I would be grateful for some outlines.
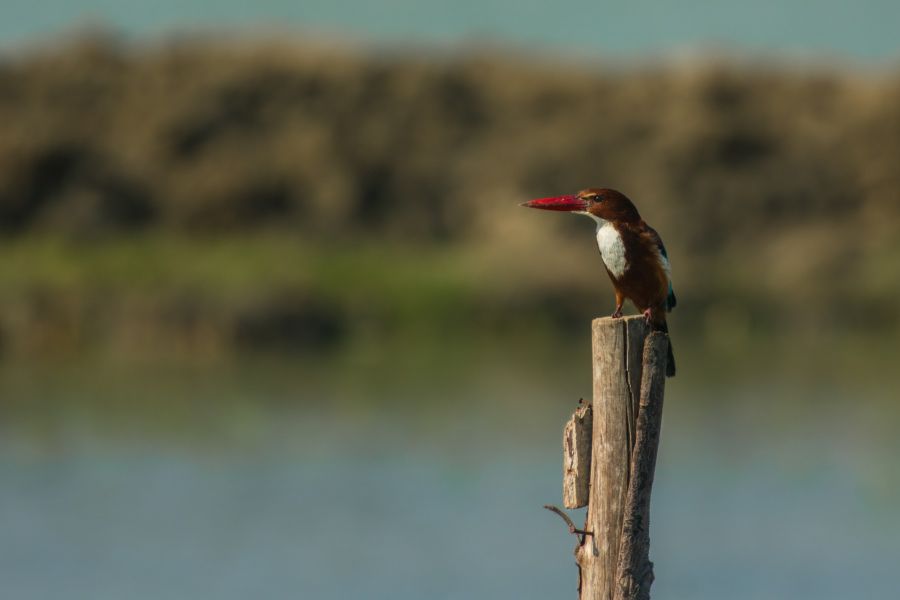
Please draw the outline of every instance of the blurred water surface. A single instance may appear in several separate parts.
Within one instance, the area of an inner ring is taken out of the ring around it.
[[[447,3],[434,0],[355,0],[290,2],[285,0],[263,0],[250,4],[236,0],[221,0],[213,4],[200,0],[162,0],[153,3],[101,0],[51,0],[38,4],[14,0],[3,7],[6,18],[0,20],[0,42],[17,42],[29,36],[46,35],[77,23],[104,22],[131,34],[157,33],[173,29],[258,25],[297,26],[320,32],[321,36],[344,40],[349,36],[392,42],[400,41],[499,44],[514,44],[540,50],[553,49],[582,54],[656,54],[712,42],[771,53],[790,53],[809,56],[814,52],[866,60],[898,59],[895,25],[900,17],[900,6],[889,0],[864,0],[852,3],[829,0],[817,3],[815,11],[803,0],[763,0],[750,4],[733,0],[712,3],[701,0],[682,1],[676,8],[660,2],[623,3],[570,0],[555,3],[470,0]]]
[[[234,365],[197,367],[48,365],[2,369],[2,440],[0,450],[0,571],[5,597],[21,599],[68,598],[370,598],[375,599],[576,597],[572,538],[542,504],[560,502],[560,428],[580,394],[589,395],[591,374],[579,344],[525,357],[513,349],[496,348],[424,368],[413,356],[332,361],[248,360]],[[763,378],[744,373],[714,378],[683,343],[680,376],[669,383],[653,510],[652,550],[657,572],[654,597],[704,599],[888,598],[897,592],[892,576],[900,558],[900,474],[894,464],[900,448],[896,432],[895,381],[784,371]]]

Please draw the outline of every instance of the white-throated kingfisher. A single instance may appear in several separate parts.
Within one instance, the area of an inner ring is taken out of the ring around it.
[[[642,219],[634,205],[625,195],[615,190],[603,188],[588,188],[576,194],[537,199],[522,204],[528,207],[549,210],[573,212],[591,217],[597,224],[596,237],[602,260],[615,290],[616,306],[612,318],[621,318],[624,301],[628,299],[642,312],[653,330],[668,332],[666,313],[676,306],[676,300],[671,281],[671,271],[667,253],[659,234]],[[670,343],[667,363],[667,376],[675,375],[675,362]]]

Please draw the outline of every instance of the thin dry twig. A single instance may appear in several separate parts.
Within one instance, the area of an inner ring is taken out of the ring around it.
[[[591,532],[579,529],[575,525],[569,516],[559,508],[553,505],[544,505],[544,508],[559,515],[566,523],[570,534],[575,534],[584,536],[593,535]]]

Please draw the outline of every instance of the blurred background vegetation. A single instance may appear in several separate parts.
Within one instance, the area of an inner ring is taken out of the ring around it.
[[[596,7],[574,0],[559,8],[463,2],[458,7],[316,3],[290,8],[268,1],[249,17],[234,3],[109,7],[52,2],[45,16],[18,4],[0,26],[0,388],[0,573],[15,598],[244,598],[252,595],[321,598],[536,598],[575,592],[569,538],[537,509],[559,496],[558,431],[578,397],[590,391],[589,320],[613,312],[613,294],[600,264],[589,220],[520,210],[521,201],[600,185],[623,190],[667,242],[679,303],[670,321],[680,370],[670,387],[653,518],[658,592],[666,598],[807,598],[889,597],[898,548],[897,398],[896,347],[900,326],[900,89],[894,6],[872,0],[853,11],[831,4],[812,15],[798,2],[715,8],[689,1],[669,27],[646,8]],[[357,573],[342,570],[348,538],[359,539]],[[249,30],[264,14],[303,30]],[[89,14],[115,26],[70,29]]]
[[[447,330],[466,336],[525,329],[570,334],[592,317],[610,312],[611,296],[591,246],[590,225],[577,220],[540,218],[516,208],[519,201],[600,184],[623,189],[663,234],[673,256],[681,305],[674,325],[680,337],[719,338],[754,333],[896,331],[900,312],[899,170],[900,142],[900,79],[893,73],[713,60],[625,69],[603,63],[521,59],[498,51],[418,54],[374,53],[301,41],[226,43],[220,40],[186,40],[164,45],[132,44],[98,34],[6,57],[0,76],[0,116],[5,124],[0,149],[0,220],[4,308],[0,326],[4,354],[38,356],[97,349],[118,354],[182,351],[202,354],[264,349],[320,351],[365,339],[424,334],[421,344]]]

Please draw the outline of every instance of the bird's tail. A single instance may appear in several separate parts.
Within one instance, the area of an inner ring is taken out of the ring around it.
[[[674,377],[676,373],[676,368],[674,355],[671,341],[671,337],[669,337],[669,341],[667,355],[666,377]],[[660,324],[659,322],[654,329],[661,331],[667,334],[669,333],[667,323],[663,320]]]

